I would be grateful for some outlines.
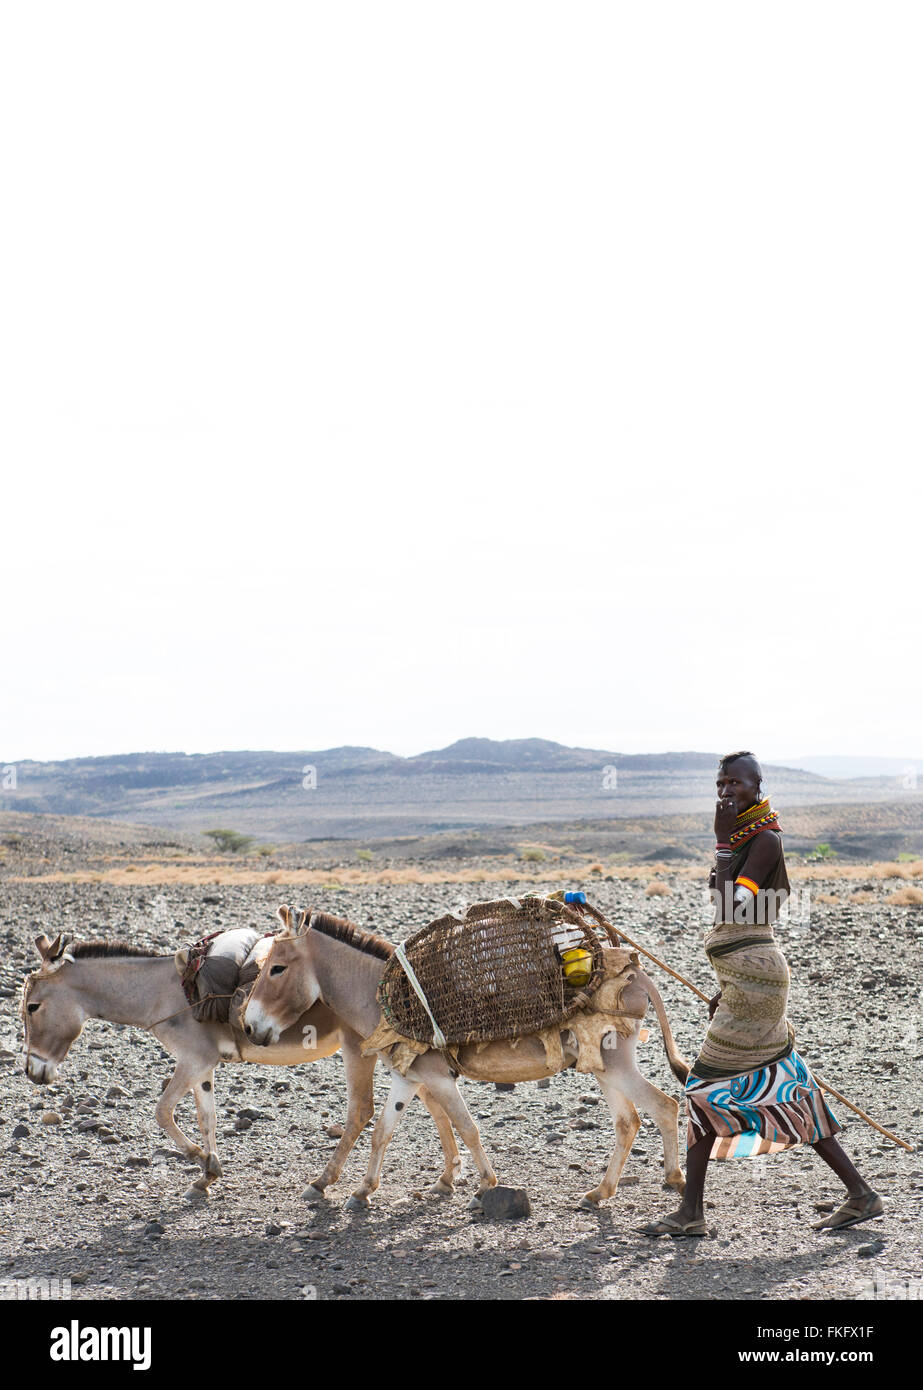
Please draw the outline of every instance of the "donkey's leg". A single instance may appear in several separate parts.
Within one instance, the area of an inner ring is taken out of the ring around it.
[[[205,1145],[204,1171],[202,1177],[191,1185],[194,1190],[206,1193],[211,1183],[222,1175],[222,1169],[216,1150],[216,1110],[213,1087],[214,1071],[211,1071],[205,1078],[192,1084],[199,1126]]]
[[[312,1181],[302,1195],[304,1200],[315,1203],[322,1199],[326,1187],[338,1181],[347,1158],[361,1132],[374,1114],[373,1074],[377,1060],[375,1056],[365,1057],[361,1055],[361,1038],[344,1033],[341,1049],[344,1060],[347,1092],[347,1116],[343,1134],[332,1156],[320,1176]]]
[[[625,1095],[639,1108],[653,1118],[661,1134],[664,1150],[664,1186],[671,1188],[681,1195],[685,1192],[685,1179],[679,1164],[678,1133],[678,1102],[648,1081],[639,1071],[636,1059],[636,1038],[618,1037],[618,1044],[611,1067],[607,1065],[607,1072]]]
[[[421,1086],[419,1093],[420,1099],[429,1112],[436,1126],[442,1147],[445,1163],[443,1172],[434,1184],[429,1188],[430,1193],[441,1196],[450,1195],[454,1192],[454,1183],[461,1174],[462,1162],[451,1123],[446,1113],[425,1086]]]
[[[478,1170],[480,1180],[477,1193],[469,1205],[473,1209],[478,1209],[480,1195],[489,1188],[497,1185],[498,1179],[482,1146],[478,1129],[457,1087],[455,1079],[450,1075],[444,1059],[437,1054],[429,1053],[419,1058],[410,1069],[410,1075],[425,1083],[432,1098],[442,1107],[455,1127],[464,1143],[471,1153]]]
[[[580,1203],[581,1207],[594,1208],[613,1194],[616,1189],[621,1172],[640,1125],[640,1119],[630,1099],[622,1093],[616,1075],[608,1068],[604,1071],[594,1071],[594,1075],[604,1093],[615,1126],[616,1142],[604,1178],[598,1187],[585,1194]]]
[[[396,1072],[391,1072],[391,1087],[387,1101],[380,1114],[372,1135],[371,1152],[365,1177],[361,1185],[350,1197],[346,1204],[348,1210],[364,1209],[370,1205],[369,1195],[379,1187],[381,1170],[385,1151],[406,1106],[418,1092],[421,1082],[410,1077],[405,1077]]]
[[[200,1159],[204,1164],[207,1160],[207,1155],[204,1149],[192,1142],[177,1125],[174,1119],[174,1108],[193,1085],[193,1077],[197,1075],[199,1069],[186,1058],[177,1059],[173,1075],[163,1091],[155,1109],[155,1120],[184,1155]]]

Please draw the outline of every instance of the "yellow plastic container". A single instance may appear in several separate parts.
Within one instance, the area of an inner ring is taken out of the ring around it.
[[[569,985],[578,988],[585,986],[591,977],[593,968],[593,958],[591,953],[583,948],[571,948],[562,953],[563,966],[565,979]]]

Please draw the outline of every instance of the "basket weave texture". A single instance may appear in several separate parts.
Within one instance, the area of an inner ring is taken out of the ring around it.
[[[407,939],[404,950],[448,1045],[487,1042],[529,1035],[563,1021],[585,1006],[603,979],[602,945],[598,936],[573,907],[551,899],[535,897],[494,901],[470,905],[463,919],[449,913]],[[399,960],[393,957],[386,968],[376,995],[385,1020],[402,1036],[420,1042],[430,1042],[434,1029]],[[574,946],[586,949],[593,959],[590,980],[579,989],[567,983],[555,939],[568,930],[567,950]]]

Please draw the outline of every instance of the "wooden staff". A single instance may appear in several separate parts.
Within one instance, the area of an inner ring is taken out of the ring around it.
[[[709,998],[688,980],[628,937],[622,930],[612,927],[600,913],[588,903],[580,905],[604,928],[613,944],[618,946],[621,939],[625,941],[657,964],[669,974],[684,984],[708,1004]],[[863,1119],[873,1128],[895,1143],[909,1152],[913,1152],[913,1146],[895,1135],[877,1123],[868,1115],[822,1079],[814,1072],[814,1079],[820,1087]]]
[[[686,978],[668,966],[658,958],[627,936],[622,930],[612,927],[602,916],[599,912],[588,903],[579,905],[587,912],[604,928],[613,944],[618,947],[623,940],[657,964],[669,974],[684,984],[706,1003],[710,1003],[710,999]]]
[[[814,1078],[820,1087],[858,1115],[876,1130],[909,1152],[913,1152],[913,1146],[899,1138],[873,1120],[864,1112],[819,1077],[815,1071]]]

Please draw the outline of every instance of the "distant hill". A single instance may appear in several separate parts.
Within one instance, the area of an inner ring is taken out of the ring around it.
[[[786,765],[811,772],[826,778],[836,779],[877,778],[886,777],[902,783],[906,780],[912,781],[915,775],[923,787],[923,758],[907,758],[859,756],[812,755],[786,760]]]
[[[267,839],[294,842],[339,837],[385,837],[500,826],[710,813],[717,754],[692,751],[629,755],[607,750],[572,748],[548,740],[464,738],[444,748],[405,758],[373,748],[351,746],[315,751],[229,751],[205,754],[149,752],[47,763],[27,761],[17,764],[17,789],[0,791],[0,810],[105,818],[192,832],[222,826]],[[830,780],[812,772],[764,764],[767,787],[779,808],[915,799],[923,805],[923,793],[902,788],[895,776],[855,782]]]

